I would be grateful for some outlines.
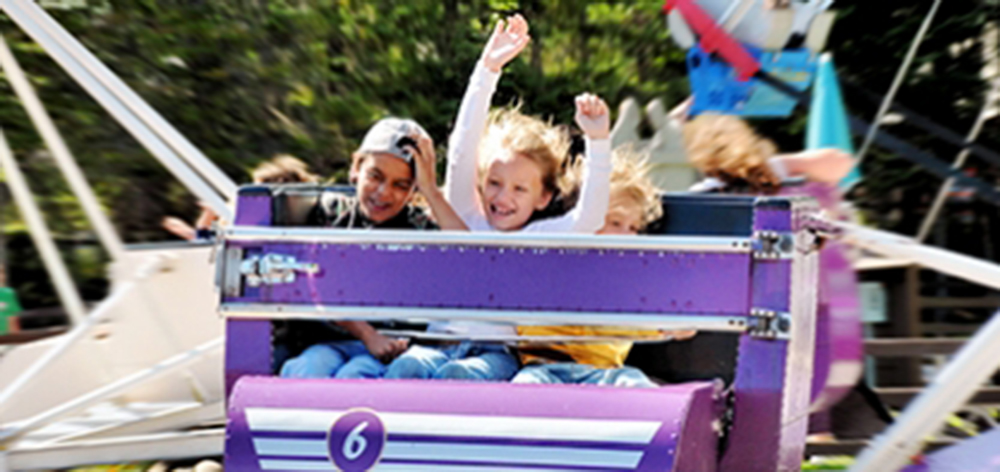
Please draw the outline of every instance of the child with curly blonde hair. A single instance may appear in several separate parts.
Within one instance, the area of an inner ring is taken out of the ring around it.
[[[530,41],[527,22],[519,14],[498,23],[476,67],[461,105],[448,148],[448,167],[445,191],[447,200],[471,231],[517,231],[593,233],[601,228],[609,201],[610,149],[610,124],[608,107],[600,98],[586,93],[575,98],[576,122],[585,134],[587,144],[579,201],[572,211],[558,217],[540,218],[540,214],[566,187],[566,165],[570,143],[567,136],[557,128],[539,119],[526,116],[517,110],[508,110],[489,115],[489,107],[502,70]],[[433,346],[414,346],[390,364],[385,378],[415,378],[489,380],[508,380],[517,372],[518,360],[505,346],[468,341],[456,344]],[[514,326],[477,322],[432,322],[427,331],[466,335],[514,335]]]
[[[774,194],[778,192],[783,181],[796,177],[802,177],[808,181],[834,185],[850,172],[854,162],[850,155],[835,149],[819,149],[790,154],[777,154],[777,149],[773,142],[760,136],[744,121],[733,116],[704,114],[697,117],[685,126],[684,133],[690,162],[709,179],[693,186],[692,191],[721,191],[756,194]]]
[[[623,340],[606,343],[533,345],[520,348],[521,359],[525,367],[512,379],[512,383],[556,383],[585,384],[624,387],[656,387],[654,383],[639,369],[623,365],[634,343]],[[662,207],[658,191],[653,185],[648,175],[649,167],[644,157],[626,147],[615,149],[612,159],[613,168],[610,180],[610,201],[604,224],[597,234],[610,235],[638,235],[649,224],[662,216]],[[663,332],[620,327],[570,326],[518,326],[518,334],[525,336],[560,336],[637,338],[663,336]],[[668,333],[676,340],[694,336],[693,331]]]

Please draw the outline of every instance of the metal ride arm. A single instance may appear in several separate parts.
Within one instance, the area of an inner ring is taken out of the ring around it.
[[[49,15],[37,3],[27,0],[0,0],[0,8],[47,52],[97,101],[152,154],[198,197],[224,219],[232,221],[232,213],[226,202],[236,194],[236,185],[186,139]]]
[[[80,169],[58,131],[3,37],[0,35],[0,64],[7,80],[21,101],[28,114],[65,177],[99,239],[106,250],[113,260],[120,260],[123,256],[125,249],[122,241],[109,219],[102,210],[95,194]]]
[[[924,438],[938,429],[948,415],[967,401],[979,387],[1000,365],[1000,343],[995,342],[1000,335],[1000,313],[997,313],[965,346],[922,394],[909,404],[904,412],[887,431],[878,437],[873,445],[862,454],[851,470],[858,472],[897,470],[906,465],[910,457],[919,452]],[[848,223],[826,221],[841,232],[840,238],[850,244],[884,256],[912,260],[925,267],[995,289],[1000,289],[1000,266],[949,251],[919,244],[913,239]]]
[[[69,272],[64,263],[30,189],[22,173],[6,140],[4,133],[0,129],[0,165],[15,201],[29,229],[29,233],[42,258],[45,267],[51,279],[61,303],[65,309],[73,325],[80,325],[86,321],[86,308]]]
[[[852,245],[884,256],[914,261],[927,268],[995,289],[1000,290],[1000,265],[939,248],[923,245],[911,238],[902,236],[849,223],[837,222],[828,222],[843,231],[841,238]]]
[[[907,465],[911,457],[920,451],[924,438],[938,429],[946,417],[966,402],[973,394],[1000,366],[1000,344],[996,341],[1000,336],[1000,312],[997,312],[987,325],[983,326],[938,375],[922,394],[912,401],[886,432],[878,436],[871,447],[864,451],[850,470],[854,472],[873,472],[899,469]]]

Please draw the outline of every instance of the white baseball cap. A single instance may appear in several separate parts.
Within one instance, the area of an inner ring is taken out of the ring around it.
[[[366,134],[357,153],[388,153],[400,158],[408,163],[412,163],[412,157],[407,145],[417,147],[411,136],[418,134],[425,136],[430,136],[415,120],[392,117],[388,117],[380,120],[373,125]]]

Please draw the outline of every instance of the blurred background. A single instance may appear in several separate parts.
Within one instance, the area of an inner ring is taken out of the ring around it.
[[[507,70],[493,104],[522,103],[525,111],[572,124],[572,96],[587,90],[603,95],[614,108],[629,96],[643,103],[659,97],[670,107],[689,95],[683,51],[671,42],[658,1],[512,0],[378,0],[252,1],[222,0],[163,1],[42,0],[42,4],[105,63],[237,182],[248,182],[248,169],[278,153],[296,154],[322,176],[343,182],[349,157],[372,121],[389,114],[412,117],[426,126],[442,150],[471,70],[494,21],[517,11],[528,17],[534,42]],[[127,243],[172,240],[159,223],[167,214],[193,219],[199,210],[194,199],[182,186],[6,17],[0,18],[3,32]],[[949,0],[943,4],[896,101],[964,135],[972,124],[997,73],[997,21],[1000,8],[996,0]],[[830,41],[850,111],[870,121],[879,106],[866,93],[885,94],[930,3],[898,0],[838,0],[833,6],[841,13]],[[105,295],[104,258],[78,206],[8,84],[0,80],[0,120],[87,300],[98,300]],[[876,147],[865,162],[865,179],[852,195],[867,223],[905,234],[915,234],[941,180]],[[956,190],[931,241],[979,257],[997,261],[998,210]],[[5,197],[1,210],[10,283],[27,309],[59,305],[14,206]],[[753,124],[788,152],[802,148],[805,115],[786,120],[758,121]],[[950,162],[958,151],[909,126],[890,121],[885,129]],[[1000,125],[991,119],[978,142],[1000,149]],[[972,157],[967,168],[987,182],[997,183],[998,173]]]

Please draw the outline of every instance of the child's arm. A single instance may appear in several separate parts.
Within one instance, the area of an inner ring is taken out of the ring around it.
[[[571,211],[560,217],[542,220],[528,225],[525,231],[557,232],[596,233],[604,224],[609,205],[610,196],[611,146],[609,137],[610,123],[608,107],[602,99],[592,94],[584,94],[576,97],[576,122],[585,135],[586,155],[583,165],[582,183],[579,201]]]
[[[804,151],[799,153],[778,155],[768,161],[777,174],[785,173],[784,177],[792,177],[801,176],[810,181],[835,185],[848,175],[856,163],[848,153],[835,149],[817,149],[819,150]]]
[[[196,230],[186,222],[176,217],[165,217],[161,223],[162,227],[171,233],[185,240],[192,241],[196,239]]]
[[[390,339],[377,332],[369,323],[362,321],[339,321],[335,323],[343,328],[356,338],[362,341],[372,356],[380,360],[391,360],[406,350],[408,344],[406,340],[398,339]]]
[[[506,20],[498,22],[476,67],[462,101],[448,145],[448,165],[444,193],[446,199],[467,224],[474,215],[481,215],[476,188],[479,144],[485,131],[491,99],[496,89],[502,67],[514,58],[530,41],[527,22],[518,14]]]
[[[468,227],[462,219],[444,197],[437,185],[436,172],[436,156],[432,139],[428,136],[419,134],[411,137],[417,142],[416,148],[410,147],[410,151],[415,163],[416,182],[417,190],[424,196],[439,227],[446,230],[460,230],[467,231]]]

